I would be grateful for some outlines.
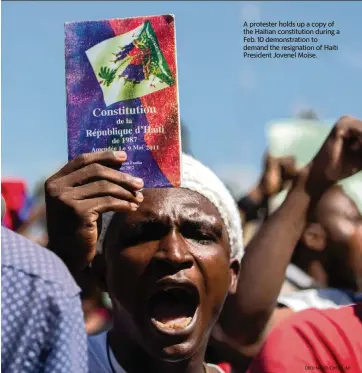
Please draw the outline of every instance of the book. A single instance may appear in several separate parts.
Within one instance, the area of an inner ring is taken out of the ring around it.
[[[175,20],[173,14],[156,16],[96,21],[70,22],[65,24],[65,52],[68,146],[68,156],[70,160],[81,154],[108,150],[115,151],[124,150],[127,154],[127,160],[121,167],[121,171],[143,179],[146,188],[159,187],[179,187],[181,182],[181,142],[178,93],[175,30]]]

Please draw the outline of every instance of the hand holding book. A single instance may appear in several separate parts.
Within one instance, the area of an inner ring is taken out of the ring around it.
[[[64,259],[69,268],[73,269],[85,266],[91,262],[96,253],[96,244],[99,233],[99,218],[101,214],[109,211],[122,212],[135,211],[143,200],[143,194],[139,191],[144,185],[143,180],[117,170],[127,158],[126,152],[112,152],[108,151],[84,154],[77,157],[69,162],[59,171],[47,180],[45,187],[47,210],[47,221],[49,236],[49,242],[48,247]]]

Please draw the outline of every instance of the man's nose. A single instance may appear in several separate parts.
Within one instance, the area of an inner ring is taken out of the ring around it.
[[[191,268],[193,264],[193,257],[190,252],[188,243],[180,233],[174,230],[172,230],[165,236],[160,240],[158,250],[155,256],[156,260],[164,261],[176,268],[180,269],[184,269]]]

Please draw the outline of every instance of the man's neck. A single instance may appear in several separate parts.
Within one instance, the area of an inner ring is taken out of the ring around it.
[[[205,373],[205,369],[203,365],[205,352],[205,348],[201,349],[189,359],[177,362],[168,362],[157,359],[149,355],[132,339],[122,331],[122,329],[114,327],[109,333],[109,341],[110,347],[119,365],[128,373],[137,373],[141,372],[150,373]]]

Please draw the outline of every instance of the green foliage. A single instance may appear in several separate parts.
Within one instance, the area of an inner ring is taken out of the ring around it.
[[[104,84],[107,86],[109,86],[114,80],[116,76],[116,70],[108,68],[109,67],[101,67],[100,70],[99,74],[98,74],[100,78],[104,80]]]

